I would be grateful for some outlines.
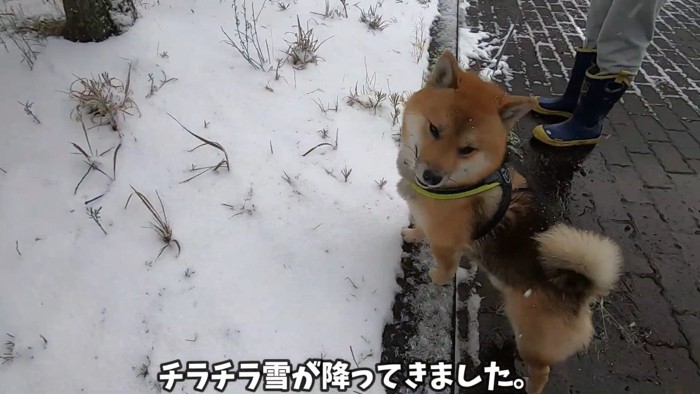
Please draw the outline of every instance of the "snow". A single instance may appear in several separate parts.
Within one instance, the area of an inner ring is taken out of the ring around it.
[[[474,261],[468,269],[460,268],[457,273],[457,282],[460,284],[465,284],[470,286],[470,292],[466,300],[461,302],[460,307],[456,310],[463,310],[462,305],[466,304],[466,310],[468,333],[467,341],[462,345],[475,368],[480,365],[479,352],[480,346],[479,337],[479,323],[478,319],[481,302],[482,297],[478,293],[478,287],[475,280],[478,269],[478,266]],[[464,314],[457,317],[464,317]]]
[[[440,50],[450,50],[454,51],[454,46],[455,36],[457,29],[458,22],[457,18],[458,12],[458,6],[456,2],[448,1],[444,1],[439,3],[439,17],[435,22],[436,26],[436,30],[434,38],[438,48],[443,48]]]
[[[484,60],[492,58],[489,49],[479,45],[479,43],[491,37],[488,33],[483,31],[478,31],[472,32],[470,28],[465,28],[461,27],[459,32],[460,44],[460,53],[461,59],[475,59]]]
[[[470,27],[459,27],[459,60],[465,67],[469,66],[472,69],[476,69],[472,63],[477,62],[481,65],[486,65],[479,72],[482,77],[487,80],[491,80],[499,76],[503,76],[507,82],[512,79],[506,56],[496,59],[500,48],[503,46],[503,41],[506,37],[496,38],[492,37],[489,33]]]
[[[447,361],[452,354],[453,339],[447,334],[452,326],[452,311],[454,286],[436,286],[429,280],[424,283],[416,284],[415,291],[409,295],[416,316],[420,316],[421,320],[416,325],[417,334],[410,339],[407,354],[408,359],[430,362]],[[430,248],[426,246],[420,249],[416,259],[420,264],[418,268],[426,272],[436,264],[430,252]]]
[[[388,100],[376,113],[344,103],[351,87],[372,80],[374,89],[402,93],[418,89],[428,60],[412,58],[415,23],[435,17],[436,1],[424,6],[415,1],[386,2],[378,9],[390,23],[386,30],[374,32],[358,21],[360,10],[348,6],[349,18],[321,18],[324,2],[296,1],[283,11],[270,1],[260,17],[258,32],[274,57],[282,57],[298,14],[305,27],[307,21],[321,43],[319,62],[297,71],[288,63],[276,73],[255,70],[233,48],[223,43],[222,26],[230,34],[236,30],[231,1],[174,0],[139,4],[140,19],[126,33],[100,43],[78,44],[51,37],[39,51],[33,70],[26,68],[16,47],[0,48],[0,118],[4,120],[0,150],[0,335],[12,334],[14,359],[0,366],[0,392],[117,392],[144,393],[156,391],[159,365],[174,359],[203,361],[289,359],[294,366],[311,357],[351,360],[350,346],[361,366],[372,368],[380,360],[382,329],[390,318],[401,254],[400,228],[407,223],[407,208],[394,189],[398,175],[395,168],[396,145]],[[74,188],[88,167],[70,143],[87,146],[80,124],[70,115],[76,104],[66,93],[76,77],[97,76],[106,71],[113,77],[125,80],[130,63],[132,96],[138,107],[133,116],[118,117],[121,136],[106,125],[87,130],[93,150],[110,151],[99,159],[101,169],[111,176],[114,150],[120,143],[114,180],[93,170],[74,194]],[[124,208],[134,186],[158,207],[157,190],[182,251],[172,246],[156,259],[163,244],[147,223],[153,219],[135,195]],[[196,134],[219,143],[228,151],[230,170],[210,171],[186,183],[192,165],[216,165],[222,154],[208,145],[188,153],[201,142],[182,129],[169,114]],[[39,0],[21,0],[25,14],[51,11],[54,7]],[[147,98],[150,88],[149,76],[175,78]],[[106,236],[86,213],[86,207],[99,208]],[[323,142],[333,143],[338,130],[337,150],[325,145],[302,157],[306,151]],[[338,111],[321,111],[316,103],[339,103]],[[19,103],[29,103],[40,124],[27,115]],[[229,391],[242,392],[244,381],[229,385]],[[194,381],[177,384],[190,393]],[[435,288],[424,297],[439,297],[442,290]],[[353,169],[346,182],[340,172]],[[364,10],[375,2],[359,1]],[[384,178],[388,184],[380,189],[377,182]],[[243,205],[247,214],[235,215]]]
[[[476,367],[480,365],[479,352],[480,347],[479,336],[479,326],[478,317],[482,298],[475,290],[469,296],[466,303],[469,317],[469,325],[467,347],[467,353],[470,357],[474,366]]]

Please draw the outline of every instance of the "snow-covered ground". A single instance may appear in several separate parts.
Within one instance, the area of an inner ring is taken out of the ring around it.
[[[276,2],[247,1],[248,14],[265,4],[256,27],[266,56],[268,44],[273,67],[295,37],[297,17],[323,43],[318,50],[319,62],[296,71],[288,62],[277,73],[255,70],[225,40],[223,30],[237,40],[233,1],[171,1],[140,5],[141,18],[127,33],[100,43],[78,44],[51,37],[39,51],[32,71],[8,38],[8,53],[0,47],[0,114],[3,142],[0,148],[0,263],[0,332],[15,357],[0,367],[0,392],[150,392],[160,364],[174,359],[202,361],[288,359],[295,365],[313,357],[348,360],[370,368],[380,360],[382,327],[390,317],[401,250],[400,228],[407,220],[405,205],[395,192],[395,134],[389,98],[375,111],[346,104],[351,89],[403,94],[419,88],[425,68],[428,30],[437,5],[415,1],[385,1],[377,11],[389,25],[383,30],[372,31],[358,19],[375,2],[363,1],[347,7],[348,17],[324,18],[325,1],[296,1],[283,11]],[[92,152],[113,149],[98,159],[101,169],[112,178],[114,150],[120,142],[114,181],[94,170],[73,193],[88,166],[71,142],[89,150],[80,124],[71,113],[77,103],[67,93],[76,77],[97,77],[102,71],[125,82],[130,63],[133,100],[141,111],[118,119],[121,136],[108,126],[96,127],[85,117]],[[133,185],[158,207],[157,190],[182,251],[174,245],[155,258],[164,244],[150,227],[151,215],[135,195],[124,209]],[[228,153],[230,170],[210,171],[185,183],[192,165],[207,166],[219,163],[223,155],[209,145],[188,153],[199,144],[169,114],[199,136],[221,143]],[[159,83],[164,74],[172,79],[150,97],[149,73]],[[86,208],[99,209],[105,234],[87,214]],[[415,45],[416,31],[427,40],[418,62]],[[5,5],[22,5],[27,15],[41,9],[23,0]],[[325,141],[334,145],[337,131],[337,149],[324,145],[303,156],[311,148]],[[29,102],[39,124],[18,103]],[[340,2],[330,1],[330,9],[342,9]],[[193,381],[177,384],[190,390]],[[230,390],[243,390],[240,382]]]
[[[371,369],[380,361],[382,329],[390,317],[401,253],[400,228],[407,223],[407,209],[395,190],[396,124],[391,93],[404,96],[420,87],[427,62],[429,27],[437,11],[437,0],[369,1],[348,2],[346,18],[340,1],[329,0],[330,18],[324,0],[246,1],[248,17],[264,5],[256,24],[267,71],[257,70],[226,42],[224,31],[238,43],[233,0],[168,0],[137,3],[141,18],[124,34],[99,43],[79,44],[52,37],[41,44],[28,42],[38,53],[27,62],[15,42],[5,35],[6,50],[0,45],[0,315],[0,392],[101,392],[142,393],[160,390],[156,377],[164,362],[285,359],[295,368],[309,358],[340,359]],[[127,115],[117,117],[118,132],[84,115],[87,138],[76,116],[76,101],[69,93],[77,78],[99,78],[102,72],[125,83],[129,72],[133,107]],[[305,32],[311,29],[318,42],[318,61],[297,70],[290,62],[277,66],[297,33],[297,16]],[[149,225],[154,219],[131,187],[144,194],[160,212],[160,195],[174,241],[158,255],[165,244]],[[57,12],[52,0],[3,0],[4,12],[21,10],[28,16]],[[183,128],[224,147],[230,164],[183,182],[200,172],[191,169],[217,165],[225,156],[213,147],[202,143]],[[373,30],[358,19],[372,6],[387,27]],[[348,95],[364,102],[387,94],[376,110],[348,104]],[[195,379],[177,384],[176,391],[191,392]],[[230,383],[227,391],[242,392],[245,381]],[[384,391],[377,381],[369,391]],[[251,45],[254,62],[261,59]],[[239,0],[239,21],[245,22]],[[89,216],[99,210],[99,219]]]

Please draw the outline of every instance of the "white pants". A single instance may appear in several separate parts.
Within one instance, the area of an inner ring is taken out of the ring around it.
[[[597,64],[602,74],[614,74],[625,73],[633,76],[637,74],[642,63],[643,58],[655,32],[655,23],[661,9],[666,0],[590,0],[590,6],[587,18],[584,48],[597,48]]]

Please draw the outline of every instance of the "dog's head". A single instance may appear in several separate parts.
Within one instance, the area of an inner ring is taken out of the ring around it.
[[[495,84],[484,81],[474,72],[462,70],[453,55],[448,50],[439,58],[425,87],[413,94],[406,102],[401,131],[401,147],[397,163],[402,177],[413,180],[425,188],[438,188],[466,186],[478,182],[499,168],[505,156],[508,133],[518,120],[530,110],[534,102],[533,98],[508,95]]]

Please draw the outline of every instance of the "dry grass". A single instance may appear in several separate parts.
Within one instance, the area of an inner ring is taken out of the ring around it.
[[[22,35],[10,36],[11,40],[15,45],[21,54],[22,58],[20,62],[26,64],[29,69],[33,70],[37,57],[40,52],[36,48],[45,46],[43,41],[35,38]],[[9,52],[6,42],[2,40],[0,35],[0,44],[4,45],[7,52]]]
[[[132,98],[132,92],[130,88],[131,64],[130,64],[125,82],[104,72],[97,77],[83,78],[79,77],[71,84],[69,93],[78,103],[74,111],[81,120],[83,110],[90,116],[93,123],[99,126],[104,125],[110,125],[113,131],[120,131],[118,118],[128,115],[133,116],[132,110],[136,110],[141,116],[138,106]]]
[[[96,171],[102,174],[112,182],[116,177],[116,171],[117,155],[122,143],[118,144],[116,148],[111,148],[101,153],[92,148],[88,133],[82,118],[79,118],[86,141],[86,147],[82,146],[75,143],[71,143],[75,150],[74,154],[78,154],[83,156],[83,162],[88,166],[86,171],[74,189],[74,195],[77,194],[77,191],[81,184],[92,171]],[[112,150],[114,150],[112,162],[113,162],[113,176],[108,175],[102,168],[103,166],[103,157]]]
[[[599,313],[603,326],[598,335],[601,336],[602,341],[605,342],[609,336],[608,327],[614,328],[619,332],[620,338],[624,340],[636,349],[643,349],[644,340],[643,336],[639,331],[637,325],[633,322],[627,324],[623,324],[611,314],[605,304],[605,300],[602,299],[595,304],[595,312]]]
[[[16,27],[15,33],[22,34],[32,34],[41,37],[50,37],[52,36],[59,37],[63,35],[63,31],[65,24],[65,18],[61,17],[57,17],[50,15],[46,15],[27,19]]]
[[[348,13],[347,8],[348,4],[348,0],[339,0],[343,8],[343,13],[345,18],[348,18]]]
[[[65,19],[62,15],[58,16],[52,15],[43,15],[31,17],[26,16],[21,6],[17,8],[6,8],[0,12],[0,45],[4,47],[7,52],[9,52],[8,43],[4,38],[8,38],[20,52],[22,58],[21,62],[26,64],[32,71],[39,52],[38,48],[45,46],[44,42],[46,37],[51,36],[61,36],[63,31],[63,27],[65,23]]]
[[[344,178],[344,182],[347,182],[352,172],[352,171],[351,167],[349,170],[347,167],[345,167],[341,170],[341,174],[342,174]]]
[[[149,370],[151,362],[150,357],[146,356],[147,361],[143,363],[140,367],[136,368],[137,372],[136,376],[142,379],[145,379],[150,376]]]
[[[336,17],[341,17],[348,18],[347,9],[347,0],[339,0],[343,8],[342,10],[335,8],[332,9],[330,6],[330,0],[325,0],[325,8],[323,12],[311,12],[314,14],[321,16],[325,19],[332,19]]]
[[[302,26],[297,15],[297,31],[294,35],[294,40],[288,43],[289,47],[285,52],[292,64],[297,69],[304,69],[307,65],[311,63],[315,64],[322,59],[317,53],[322,44],[331,38],[330,37],[320,42],[318,40],[315,36],[312,28],[309,28],[307,23],[306,31]]]
[[[222,168],[226,168],[227,171],[230,171],[229,159],[226,151],[222,145],[216,142],[204,138],[196,134],[190,130],[169,113],[167,114],[187,132],[202,142],[201,144],[190,150],[187,152],[191,152],[203,146],[210,146],[222,152],[224,157],[217,164],[212,166],[198,167],[193,164],[190,171],[194,172],[199,171],[197,174],[187,179],[180,182],[181,183],[185,183],[209,171],[217,171]],[[205,127],[207,125],[205,121]]]
[[[133,192],[127,200],[124,209],[128,207],[131,197],[135,194],[151,214],[153,221],[149,222],[150,227],[154,230],[161,240],[165,245],[160,250],[156,258],[156,261],[158,259],[166,248],[172,246],[174,243],[178,250],[178,257],[181,251],[181,246],[178,240],[173,237],[173,232],[172,227],[167,217],[162,200],[156,190],[156,194],[160,205],[160,213],[144,194],[141,193],[131,186]]]
[[[15,350],[15,337],[8,333],[7,336],[8,338],[5,343],[5,350],[0,356],[1,361],[2,359],[2,364],[9,363],[15,360],[19,355]]]
[[[423,56],[425,52],[427,43],[427,38],[425,34],[425,29],[424,20],[422,17],[414,28],[414,38],[412,44],[412,56],[416,63],[419,63]]]
[[[20,102],[17,103],[23,106],[25,114],[31,118],[32,118],[35,123],[40,124],[41,124],[40,120],[39,119],[34,113],[32,110],[32,107],[34,103],[28,101],[24,103]]]
[[[157,92],[166,84],[177,80],[177,78],[168,78],[163,70],[161,70],[162,75],[162,79],[156,84],[153,74],[151,73],[148,74],[150,85],[149,94],[145,98],[150,98]]]
[[[336,130],[335,141],[333,144],[326,142],[321,143],[313,147],[307,151],[301,157],[305,157],[310,154],[314,150],[323,146],[328,146],[332,147],[333,151],[338,149],[338,130]],[[322,138],[327,138],[328,131],[327,129],[323,129],[322,128],[321,133]]]
[[[382,31],[389,26],[389,22],[383,19],[382,15],[378,13],[378,9],[380,6],[380,2],[374,6],[370,6],[365,10],[359,7],[358,8],[361,12],[359,20],[367,26],[370,30],[377,31]]]
[[[390,94],[389,99],[391,106],[392,126],[396,126],[399,122],[399,118],[401,114],[402,108],[405,103],[405,95],[395,92]]]
[[[336,112],[338,112],[339,107],[339,103],[337,97],[336,100],[334,104],[324,104],[319,100],[321,99],[315,99],[314,101],[321,111],[325,114],[326,114],[331,111]]]
[[[377,89],[367,83],[359,87],[359,83],[356,83],[354,87],[350,89],[350,93],[347,97],[347,104],[351,106],[358,105],[366,109],[372,110],[375,115],[387,98],[387,93]]]
[[[231,217],[240,216],[238,215],[246,214],[251,217],[256,210],[256,207],[254,203],[252,203],[253,193],[253,188],[251,187],[248,191],[244,199],[243,203],[234,205],[230,204],[223,203],[222,205],[231,210],[235,212]],[[291,182],[291,177],[288,181]]]
[[[365,59],[365,79],[362,85],[358,82],[351,88],[348,96],[346,96],[346,103],[350,106],[358,105],[368,110],[372,110],[375,115],[389,97],[389,94],[378,88],[375,73],[370,76]]]
[[[87,215],[95,222],[105,235],[107,235],[107,233],[101,223],[101,217],[100,215],[102,207],[100,207],[96,209],[92,207],[88,207],[90,208],[87,208]]]
[[[241,7],[239,9],[238,0],[233,0],[233,6],[235,15],[236,35],[235,41],[222,27],[221,29],[226,38],[225,43],[235,48],[244,59],[255,69],[265,71],[270,71],[272,67],[270,63],[271,58],[270,51],[267,41],[262,44],[259,37],[258,30],[258,20],[266,4],[264,0],[258,12],[253,8],[251,13],[248,12],[248,7],[247,2],[243,0]]]

